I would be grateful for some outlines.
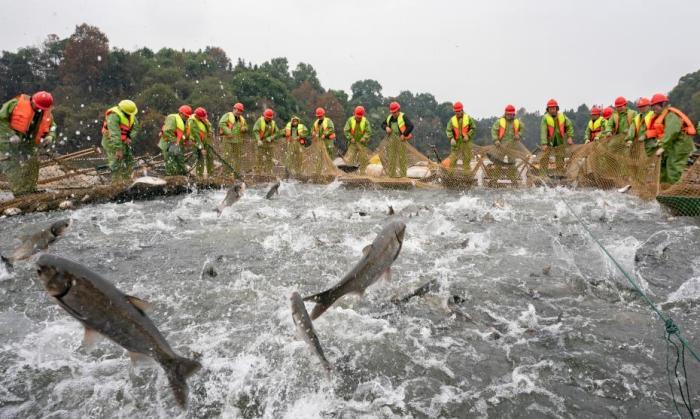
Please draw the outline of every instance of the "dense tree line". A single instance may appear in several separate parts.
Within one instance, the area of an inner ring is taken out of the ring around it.
[[[50,34],[40,46],[22,48],[15,52],[3,51],[0,60],[0,94],[5,101],[21,92],[47,90],[53,92],[56,103],[54,114],[60,132],[59,151],[68,151],[99,144],[104,111],[124,98],[132,98],[138,105],[141,131],[134,145],[138,154],[157,151],[158,134],[164,117],[183,103],[206,107],[213,123],[238,100],[245,105],[247,117],[251,123],[268,106],[276,110],[278,123],[286,123],[292,115],[299,115],[306,124],[311,123],[316,106],[324,107],[339,133],[356,105],[363,105],[372,124],[377,128],[387,115],[387,104],[396,99],[415,124],[414,145],[431,157],[430,145],[435,143],[444,157],[450,146],[443,133],[447,122],[453,114],[451,102],[438,103],[433,94],[404,91],[395,97],[384,97],[380,83],[374,80],[360,80],[352,84],[350,92],[323,88],[312,65],[301,62],[292,70],[286,57],[273,58],[259,65],[239,61],[234,65],[221,48],[209,47],[195,52],[165,48],[155,52],[145,47],[132,52],[110,47],[107,36],[94,26],[81,24],[67,40]],[[683,77],[670,94],[671,102],[686,110],[696,121],[700,116],[700,71]],[[533,151],[539,142],[540,111],[529,112],[522,108],[517,111],[525,127],[524,143]],[[582,105],[575,109],[563,109],[574,123],[577,139],[580,143],[589,115],[589,107]],[[478,119],[476,144],[491,143],[490,128],[497,117]],[[375,146],[382,140],[382,130],[375,129],[372,141]]]

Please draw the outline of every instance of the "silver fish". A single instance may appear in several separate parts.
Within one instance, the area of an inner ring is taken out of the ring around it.
[[[331,366],[325,356],[317,335],[316,334],[311,320],[301,297],[298,292],[293,292],[290,298],[291,303],[292,317],[298,333],[301,338],[308,344],[312,352],[318,356],[329,377],[332,370]]]
[[[135,297],[125,295],[110,282],[78,263],[54,255],[42,254],[37,262],[39,276],[47,292],[53,300],[81,323],[85,328],[84,346],[89,346],[100,335],[105,336],[126,349],[132,355],[146,355],[156,360],[165,371],[176,400],[181,407],[186,406],[188,389],[186,379],[202,367],[200,363],[180,356],[175,353],[144,311],[151,305]]]
[[[71,224],[71,219],[62,219],[55,222],[48,228],[42,230],[24,239],[18,247],[7,257],[2,257],[3,261],[10,264],[20,260],[26,259],[35,254],[48,248],[50,244],[56,241],[59,237],[63,235],[65,231]]]
[[[336,300],[349,293],[363,294],[367,288],[373,284],[384,274],[387,279],[391,278],[391,266],[398,256],[402,246],[406,227],[405,222],[398,220],[392,220],[385,225],[372,243],[363,250],[364,256],[342,280],[331,288],[323,292],[303,298],[306,301],[312,301],[316,302],[311,314],[311,319],[314,320],[327,310]]]
[[[243,196],[245,192],[246,186],[244,182],[235,182],[233,186],[228,190],[226,195],[224,199],[219,206],[215,209],[218,213],[220,217],[224,209],[232,205],[236,202]]]

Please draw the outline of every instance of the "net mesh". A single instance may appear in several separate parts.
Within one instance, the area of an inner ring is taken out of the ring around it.
[[[700,160],[696,160],[685,172],[678,183],[671,185],[659,183],[662,159],[654,154],[653,147],[641,141],[626,142],[622,134],[581,145],[567,145],[531,152],[519,142],[482,146],[473,145],[459,156],[472,156],[467,163],[458,158],[453,168],[449,168],[449,158],[438,162],[430,159],[408,142],[400,144],[405,152],[405,177],[400,166],[392,178],[388,174],[390,165],[403,166],[404,160],[397,155],[402,152],[396,146],[397,137],[387,136],[374,151],[367,150],[368,165],[363,175],[356,169],[357,161],[346,161],[341,158],[332,159],[322,141],[314,141],[306,145],[281,139],[261,145],[251,138],[244,138],[236,154],[216,140],[211,143],[215,169],[208,176],[223,181],[234,178],[232,167],[247,180],[255,182],[268,182],[280,178],[294,178],[304,182],[327,183],[337,179],[349,185],[375,185],[399,188],[403,187],[492,188],[517,188],[534,186],[544,183],[551,185],[559,184],[600,189],[615,189],[634,194],[645,200],[656,199],[679,215],[700,215]],[[104,157],[94,150],[82,150],[71,156],[51,157],[42,161],[39,182],[39,189],[94,188],[109,182]],[[137,157],[136,164],[146,168],[154,175],[164,175],[161,155]],[[193,167],[197,157],[191,148],[186,150],[187,164]],[[9,184],[0,177],[0,188],[9,190]]]

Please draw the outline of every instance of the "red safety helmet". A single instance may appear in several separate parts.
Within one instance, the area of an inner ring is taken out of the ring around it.
[[[611,107],[606,107],[603,111],[603,116],[605,119],[609,119],[612,116],[613,112],[613,108]]]
[[[652,96],[650,103],[652,105],[660,104],[664,102],[668,102],[668,97],[663,94],[657,93]]]
[[[233,105],[233,107],[234,109],[240,111],[240,112],[244,112],[244,105],[242,103],[238,102]]]
[[[189,118],[192,114],[193,113],[192,108],[188,105],[183,105],[178,108],[178,112],[183,115]]]
[[[508,114],[515,114],[516,112],[516,110],[514,106],[510,104],[508,104],[505,109],[505,113]]]
[[[547,103],[547,108],[554,107],[559,107],[558,102],[554,99],[550,99]]]
[[[315,113],[317,117],[321,117],[325,116],[325,111],[322,107],[318,107],[315,112]]]
[[[42,110],[46,110],[50,109],[53,105],[53,98],[51,94],[45,91],[40,91],[33,94],[31,98],[32,101],[36,107]]]
[[[195,109],[194,113],[196,118],[202,120],[207,119],[207,112],[203,107],[199,107]]]
[[[600,116],[601,114],[601,110],[597,106],[593,106],[591,109],[590,114],[593,116]]]
[[[620,107],[628,105],[627,104],[627,99],[621,96],[615,99],[614,104],[615,107]]]
[[[453,104],[453,109],[456,113],[457,112],[463,111],[464,108],[462,103],[458,101]]]
[[[640,108],[650,106],[650,100],[647,98],[642,98],[644,97],[640,98],[639,98],[636,104],[638,108]]]
[[[274,117],[274,113],[272,109],[268,108],[264,110],[263,116],[266,118],[272,118]]]
[[[362,106],[357,106],[354,111],[354,115],[360,117],[364,116],[365,114],[365,108]]]
[[[390,103],[389,108],[390,112],[398,112],[400,109],[401,108],[399,103],[395,101]]]

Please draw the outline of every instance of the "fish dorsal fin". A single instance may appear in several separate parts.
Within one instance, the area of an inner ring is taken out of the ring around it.
[[[82,346],[88,351],[92,350],[97,342],[100,340],[102,336],[96,330],[85,327],[84,337],[82,342]]]
[[[368,244],[370,245],[365,246],[362,251],[363,255],[366,256],[371,252],[372,248],[372,244]]]
[[[136,297],[127,295],[127,300],[136,308],[143,314],[145,315],[146,312],[151,310],[153,306],[152,305],[152,304],[144,300],[140,299]]]

